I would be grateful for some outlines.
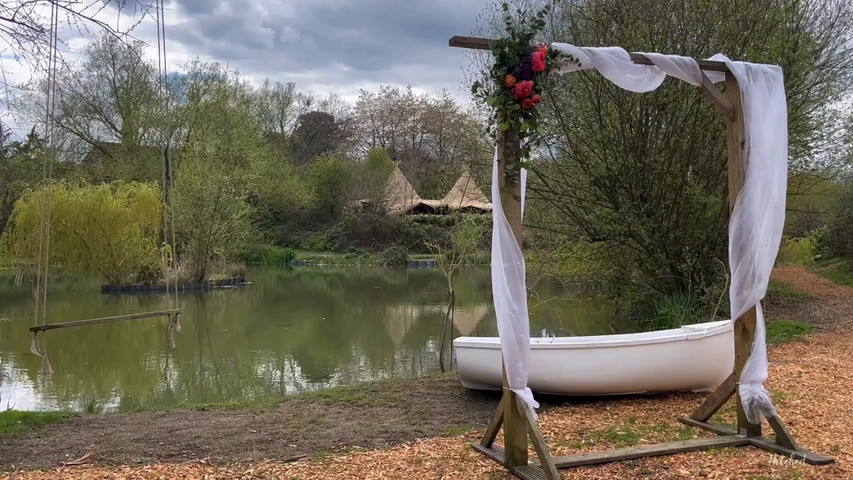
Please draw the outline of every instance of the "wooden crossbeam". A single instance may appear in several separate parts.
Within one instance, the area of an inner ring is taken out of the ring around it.
[[[632,447],[603,451],[556,457],[554,461],[558,468],[567,468],[615,462],[653,456],[668,455],[712,448],[744,446],[749,444],[749,440],[745,437],[736,435],[703,438]]]
[[[483,50],[491,50],[494,39],[466,36],[457,36],[450,37],[449,46],[453,47]],[[695,59],[702,70],[724,72],[729,72],[728,68],[724,62],[700,59]],[[630,53],[631,59],[635,64],[649,65],[653,64],[650,59],[639,53]]]
[[[825,465],[834,463],[834,459],[800,448],[786,430],[781,436],[778,432],[775,440],[760,436],[747,437],[740,436],[747,439],[749,445],[796,460],[801,460],[810,465]],[[736,435],[737,431],[733,428],[713,422],[705,422],[696,420],[690,417],[679,417],[679,421],[685,424],[726,436]],[[771,417],[768,421],[772,426],[776,425],[784,430],[784,425],[778,417]]]
[[[155,317],[162,316],[171,316],[182,312],[182,309],[173,309],[151,312],[147,312],[90,319],[67,322],[63,323],[47,324],[38,326],[30,327],[28,331],[35,332],[65,328],[69,328],[85,326],[129,320]]]

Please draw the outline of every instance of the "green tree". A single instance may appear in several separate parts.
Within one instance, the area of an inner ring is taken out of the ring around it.
[[[828,231],[826,237],[826,242],[832,253],[838,256],[843,256],[853,263],[853,179],[848,179],[843,186],[843,190],[838,197],[835,205],[830,211],[828,226]]]
[[[623,91],[595,72],[582,72],[554,78],[543,105],[549,111],[548,126],[553,134],[531,177],[528,222],[558,240],[592,245],[589,252],[616,287],[630,286],[664,294],[707,289],[721,282],[726,254],[726,164],[724,123],[710,102],[695,87],[669,79],[655,92],[640,94]],[[751,2],[624,0],[595,0],[568,3],[551,18],[547,39],[581,45],[619,45],[630,51],[656,51],[705,58],[722,51],[732,58],[783,66],[788,98],[792,168],[807,168],[813,154],[825,148],[820,121],[823,107],[849,92],[851,13],[849,4],[838,0],[766,0]]]
[[[354,175],[353,199],[363,202],[363,207],[375,213],[384,213],[384,202],[386,198],[389,178],[395,167],[386,150],[382,148],[373,148],[367,154],[363,162],[359,164]]]
[[[143,55],[145,44],[140,41],[127,42],[110,33],[103,33],[83,50],[84,60],[61,69],[54,80],[57,92],[57,101],[54,120],[61,133],[67,138],[65,145],[82,163],[90,179],[95,182],[117,180],[158,182],[161,177],[162,160],[157,145],[165,121],[156,76],[157,69]],[[33,120],[42,119],[44,114],[43,97],[45,82],[40,82],[29,93],[26,108]]]
[[[308,180],[316,203],[317,213],[328,219],[336,218],[344,209],[348,200],[348,196],[351,183],[351,170],[343,160],[336,156],[325,156],[317,159],[308,172]]]
[[[0,234],[2,234],[11,215],[15,203],[26,189],[38,184],[42,177],[42,170],[44,150],[44,142],[33,127],[24,141],[8,141],[8,137],[2,139],[2,149],[0,149]]]
[[[155,185],[137,183],[118,183],[93,186],[75,186],[58,181],[49,188],[51,221],[44,231],[50,230],[50,263],[71,272],[99,274],[111,285],[134,281],[143,273],[158,270],[160,262],[157,245],[161,215],[160,191]],[[28,189],[16,204],[7,229],[0,244],[7,258],[38,259],[43,189]]]
[[[241,256],[254,233],[251,223],[252,210],[247,202],[257,175],[252,175],[269,160],[269,154],[258,119],[252,112],[253,99],[251,86],[236,72],[228,71],[218,64],[192,61],[181,81],[179,97],[183,99],[176,109],[180,120],[180,135],[184,140],[180,161],[175,174],[175,227],[178,238],[178,254],[183,268],[181,281],[197,282],[208,279],[217,260],[232,260]]]

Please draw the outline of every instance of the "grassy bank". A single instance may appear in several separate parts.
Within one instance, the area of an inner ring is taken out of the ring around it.
[[[34,430],[46,425],[67,421],[75,417],[75,414],[66,412],[41,412],[10,410],[0,411],[0,437],[14,437]]]
[[[835,261],[829,263],[821,264],[815,267],[814,271],[823,277],[830,280],[836,284],[853,287],[853,261]]]

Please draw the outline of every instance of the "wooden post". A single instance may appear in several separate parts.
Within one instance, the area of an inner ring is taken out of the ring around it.
[[[498,183],[502,208],[518,243],[521,247],[522,231],[522,224],[520,187],[518,171],[513,172],[513,168],[520,162],[520,140],[517,130],[511,129],[500,134],[498,141]],[[519,410],[518,403],[523,401],[510,391],[504,367],[503,372],[503,418],[505,461],[506,465],[510,467],[527,465],[528,461],[527,448],[527,424],[526,420]],[[506,169],[509,162],[510,168]]]
[[[733,211],[737,197],[743,187],[745,176],[744,154],[745,144],[744,116],[738,82],[731,72],[726,72],[726,96],[733,107],[735,117],[727,122],[727,152],[729,212]],[[735,356],[734,375],[738,386],[744,366],[750,354],[756,327],[756,311],[753,307],[735,321],[734,328]],[[738,431],[752,437],[757,437],[761,435],[761,424],[753,424],[748,421],[742,405],[739,393],[736,388],[737,427]]]

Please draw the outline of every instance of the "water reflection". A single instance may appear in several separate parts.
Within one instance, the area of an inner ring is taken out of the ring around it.
[[[439,272],[423,270],[400,271],[377,269],[321,270],[306,269],[286,270],[253,269],[249,275],[254,284],[243,288],[181,295],[183,332],[175,336],[177,348],[170,350],[166,318],[137,320],[80,328],[47,332],[45,342],[55,374],[48,378],[41,375],[39,358],[29,353],[33,306],[30,278],[15,279],[11,272],[0,274],[0,408],[37,409],[82,408],[93,401],[111,410],[130,410],[187,403],[219,402],[271,397],[389,377],[412,377],[438,370],[438,353],[446,304],[445,281]],[[56,276],[49,296],[48,323],[172,308],[165,294],[100,295],[98,279],[85,280]],[[554,282],[538,282],[537,299],[531,300],[531,332],[545,331],[558,335],[585,335],[611,332],[614,310],[604,303],[574,298],[564,286]],[[457,305],[453,335],[496,335],[487,271],[463,271],[455,281]]]

